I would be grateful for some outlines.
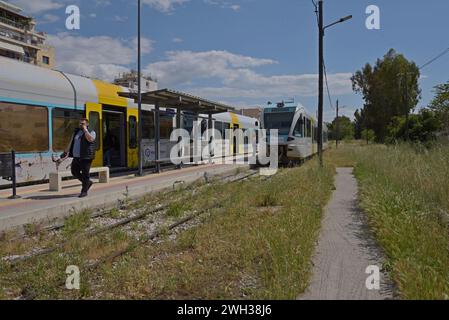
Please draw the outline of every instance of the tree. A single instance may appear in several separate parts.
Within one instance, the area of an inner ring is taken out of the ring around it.
[[[435,87],[435,92],[436,96],[432,101],[429,106],[430,110],[434,111],[438,120],[440,125],[440,129],[443,130],[446,135],[449,135],[449,82],[439,85]]]
[[[339,118],[338,116],[338,133],[339,131],[338,138],[339,140],[352,139],[354,139],[354,125],[348,117],[344,116],[340,116]],[[336,117],[330,125],[329,124],[329,129],[331,132],[331,139],[336,139],[337,137],[337,119]]]
[[[375,141],[375,134],[373,130],[368,129],[364,129],[361,134],[362,140],[366,141],[367,143]]]
[[[428,109],[423,109],[417,114],[410,115],[408,127],[409,129],[409,139],[414,142],[428,142],[436,139],[436,134],[440,127],[440,125],[436,113]],[[387,143],[395,143],[401,140],[403,140],[407,126],[405,116],[401,116],[399,117],[394,117],[388,128],[388,132]]]
[[[364,114],[364,110],[358,110],[358,108],[354,114],[354,137],[356,140],[360,140],[362,137],[362,132],[364,128],[365,124]]]
[[[365,123],[364,129],[372,129],[375,133],[377,142],[384,142],[388,134],[388,126],[394,117],[403,116],[408,115],[416,106],[421,96],[418,80],[420,76],[420,70],[414,62],[410,62],[401,54],[396,53],[395,49],[390,49],[388,53],[382,59],[378,59],[374,67],[367,63],[365,67],[355,73],[351,79],[354,91],[362,95],[365,102],[363,119]]]

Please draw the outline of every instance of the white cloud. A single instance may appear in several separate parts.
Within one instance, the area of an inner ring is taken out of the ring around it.
[[[131,39],[130,40],[113,38],[108,36],[96,36],[90,37],[74,36],[67,33],[59,33],[58,35],[48,35],[48,42],[56,48],[56,57],[57,67],[64,71],[104,80],[110,81],[121,72],[129,70],[128,66],[136,61],[136,53],[137,39]],[[150,39],[142,38],[142,53],[146,54],[152,51],[152,42]]]
[[[127,16],[115,15],[113,18],[114,21],[117,22],[125,22],[129,19],[128,18]]]
[[[265,99],[279,97],[304,96],[317,96],[318,75],[314,74],[272,75],[267,76],[253,70],[254,68],[278,63],[270,59],[263,59],[239,55],[224,51],[193,52],[189,51],[167,52],[167,60],[151,64],[146,68],[147,72],[153,74],[159,81],[161,87],[172,87],[187,86],[193,93],[211,98],[226,99]],[[331,92],[338,95],[352,93],[351,79],[351,73],[328,74],[328,80]],[[198,86],[198,80],[210,80],[219,83],[215,86]]]
[[[52,14],[45,14],[41,17],[43,18],[39,20],[39,23],[43,24],[52,23],[56,22],[60,20],[60,17]]]
[[[220,7],[224,9],[230,9],[235,11],[239,11],[241,8],[241,6],[230,1],[226,0],[204,0],[204,1],[206,4],[215,5]]]
[[[185,41],[181,38],[177,37],[176,37],[172,39],[172,42],[177,43],[181,43]]]
[[[240,5],[231,5],[230,8],[235,11],[239,11],[241,7]]]
[[[173,10],[176,6],[182,5],[182,4],[191,1],[189,0],[143,0],[143,4],[149,5],[150,6],[162,12],[169,12]]]
[[[11,4],[12,3],[22,8],[28,14],[37,14],[48,11],[62,8],[65,5],[59,1],[58,2],[53,0],[11,0]]]
[[[193,79],[216,78],[227,79],[232,76],[231,72],[237,68],[254,67],[273,64],[277,62],[269,59],[259,59],[230,53],[226,51],[212,51],[202,52],[180,51],[171,51],[167,53],[167,60],[158,62],[151,64],[147,67],[147,71],[157,76],[164,85],[170,86],[190,83]]]
[[[178,6],[191,1],[192,0],[143,0],[143,4],[146,4],[162,12],[167,13],[171,13]],[[231,9],[235,11],[240,11],[241,6],[230,1],[226,0],[203,0],[203,2],[210,5],[215,5],[227,9]]]

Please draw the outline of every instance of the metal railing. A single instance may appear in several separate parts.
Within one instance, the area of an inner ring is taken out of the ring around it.
[[[5,24],[10,25],[16,28],[21,29],[27,29],[28,25],[29,24],[24,23],[20,23],[6,18],[4,17],[0,17],[0,22]]]

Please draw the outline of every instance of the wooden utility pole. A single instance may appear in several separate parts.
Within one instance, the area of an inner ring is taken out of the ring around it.
[[[322,168],[323,164],[323,115],[324,93],[324,37],[323,14],[323,1],[321,0],[318,3],[318,16],[319,38],[319,91],[318,114],[318,145],[319,163]]]

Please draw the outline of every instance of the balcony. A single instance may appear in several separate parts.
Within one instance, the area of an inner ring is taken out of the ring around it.
[[[28,29],[29,25],[28,23],[20,22],[15,21],[4,17],[0,17],[0,22],[4,24],[12,26],[19,29],[24,30]]]

